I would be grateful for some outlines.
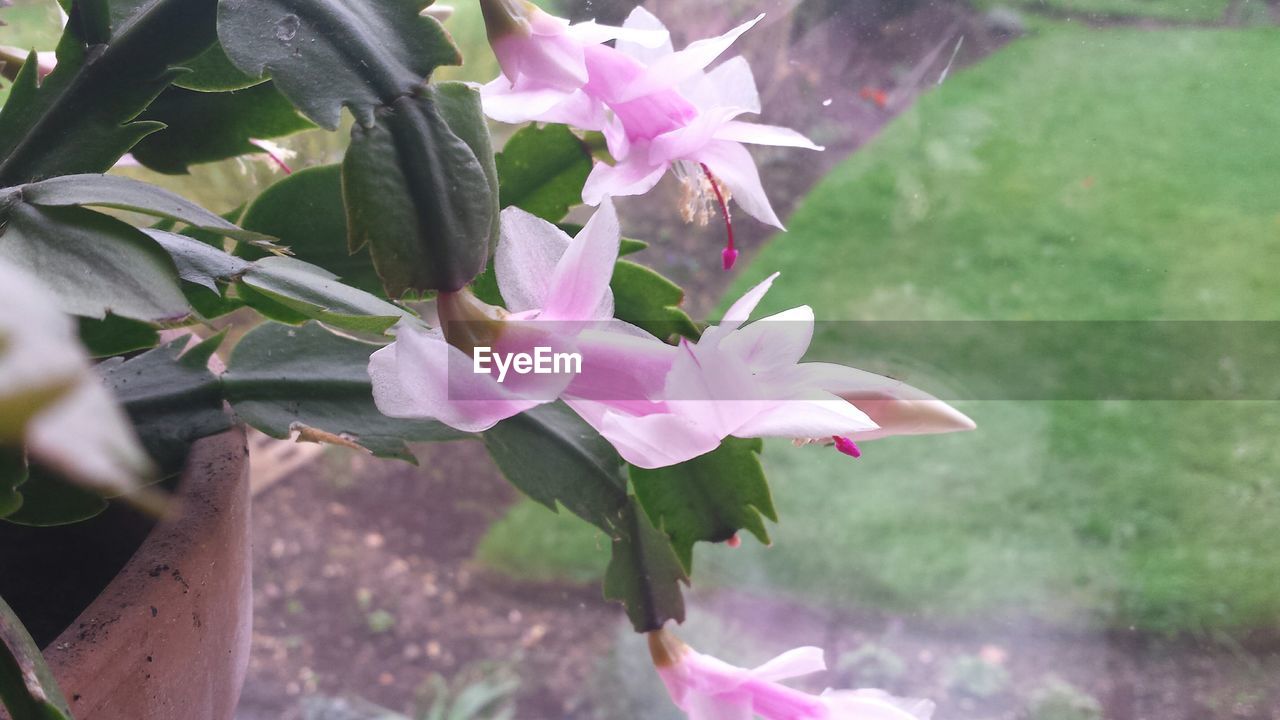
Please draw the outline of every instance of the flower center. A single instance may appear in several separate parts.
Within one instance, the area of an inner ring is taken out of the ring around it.
[[[710,170],[705,163],[694,164],[688,161],[681,161],[674,164],[675,174],[682,184],[683,192],[680,211],[685,222],[694,223],[700,226],[706,226],[717,209],[725,224],[727,239],[726,245],[722,253],[723,269],[728,270],[734,266],[739,254],[736,247],[730,212],[727,203],[731,196],[729,191]]]

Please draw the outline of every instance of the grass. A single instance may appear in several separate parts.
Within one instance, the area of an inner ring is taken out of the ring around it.
[[[1231,0],[1011,0],[978,0],[981,7],[990,8],[1002,5],[1011,5],[1032,10],[1042,9],[1075,15],[1085,15],[1112,18],[1142,18],[1169,21],[1200,22],[1210,22],[1222,20]],[[1261,0],[1251,0],[1255,3],[1262,5]]]
[[[1084,30],[1063,27],[1015,43],[927,96],[814,188],[788,223],[791,231],[768,245],[740,277],[729,298],[776,269],[783,272],[761,312],[810,303],[820,319],[1019,320],[1280,319],[1274,272],[1280,261],[1280,119],[1280,74],[1267,70],[1280,44],[1277,30]],[[772,443],[764,453],[781,518],[771,549],[748,541],[738,550],[700,545],[695,562],[698,585],[770,591],[819,606],[862,607],[968,622],[1023,616],[1064,624],[1197,631],[1280,624],[1280,555],[1267,550],[1280,535],[1280,407],[1266,402],[1044,402],[963,402],[981,429],[965,435],[874,441],[854,463],[831,452]],[[540,577],[582,578],[584,568],[604,566],[606,550],[581,523],[522,507],[494,528],[480,556],[504,568],[536,568]],[[558,553],[501,563],[510,538],[534,538]],[[949,386],[948,369],[913,367],[913,379],[935,391]],[[812,355],[848,357],[834,335],[818,335]]]

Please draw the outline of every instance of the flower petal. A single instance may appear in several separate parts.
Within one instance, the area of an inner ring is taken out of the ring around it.
[[[655,186],[668,169],[667,164],[653,165],[648,162],[647,152],[636,152],[614,165],[597,162],[583,187],[583,202],[589,205],[598,205],[607,196],[618,197],[643,194]]]
[[[500,237],[495,256],[495,271],[500,292],[509,310],[519,312],[540,309],[546,304],[557,265],[570,246],[571,238],[553,224],[516,207],[508,207],[501,212]]]
[[[720,346],[723,351],[747,366],[757,375],[796,365],[807,351],[812,339],[814,326],[814,312],[809,306],[801,306],[761,319],[727,335],[721,342]]]
[[[716,449],[720,443],[720,438],[691,423],[681,416],[668,413],[660,413],[642,416],[627,415],[613,410],[602,404],[568,398],[567,403],[609,441],[626,461],[638,467],[650,469],[678,464]]]
[[[723,352],[705,335],[697,345],[683,340],[674,359],[662,396],[671,410],[720,438],[732,433],[762,411],[772,408],[775,403],[765,402],[765,393],[770,389],[757,381],[748,367]]]
[[[670,34],[663,25],[654,18],[657,27],[625,26],[621,27],[597,24],[593,21],[587,21],[570,26],[567,31],[572,37],[582,43],[597,44],[617,39],[617,49],[636,47],[645,51],[666,49],[667,53],[671,51]]]
[[[738,121],[728,121],[720,126],[715,133],[715,139],[765,145],[803,148],[820,151],[826,148],[817,145],[803,135],[789,128],[771,125],[749,123]]]
[[[541,22],[544,31],[525,36],[518,33],[506,34],[490,42],[504,75],[516,84],[526,77],[548,86],[568,91],[579,88],[587,82],[588,76],[581,42],[567,34],[553,16],[540,12],[535,14],[549,17],[551,22]]]
[[[480,87],[483,111],[493,120],[510,124],[519,124],[532,121],[567,124],[585,130],[602,130],[605,124],[605,113],[602,105],[580,90],[570,92],[548,87],[531,87],[513,88],[505,77],[500,77]]]
[[[856,718],[860,720],[930,720],[934,709],[934,704],[927,700],[897,698],[883,691],[874,689],[861,689],[857,690],[826,691],[821,697],[826,704],[831,718]]]
[[[797,377],[812,387],[819,387],[855,405],[877,423],[880,429],[856,435],[854,439],[869,439],[897,435],[929,434],[971,430],[977,426],[971,419],[948,404],[923,391],[901,381],[857,369],[830,363],[803,363],[797,366]]]
[[[651,46],[631,41],[627,38],[620,38],[616,45],[616,49],[646,65],[674,52],[669,33],[666,27],[657,17],[641,6],[637,6],[628,16],[622,25],[626,29],[639,32],[659,32],[666,33],[666,38],[663,43]]]
[[[699,151],[694,159],[707,165],[711,171],[733,194],[733,198],[746,213],[765,223],[783,229],[781,222],[772,208],[761,182],[755,163],[746,149],[740,143],[725,141],[713,141]]]
[[[657,136],[651,142],[649,152],[650,162],[655,164],[696,157],[699,152],[714,140],[720,129],[734,117],[743,111],[733,108],[714,108],[698,114],[687,124]]]
[[[757,413],[732,432],[734,436],[746,438],[779,437],[786,438],[812,438],[850,435],[860,433],[868,433],[877,429],[876,423],[854,405],[829,394],[815,392],[787,400],[779,400],[770,408]]]
[[[606,198],[592,217],[574,239],[557,264],[539,317],[543,320],[590,320],[611,318],[613,314],[613,299],[610,284],[620,245],[620,230],[618,218],[612,202]]]
[[[666,55],[650,62],[646,73],[628,88],[621,100],[629,100],[680,84],[705,68],[731,46],[740,36],[759,22],[765,15],[761,14],[754,19],[744,23],[722,35],[693,42],[683,50]]]
[[[775,272],[752,288],[734,303],[725,314],[718,327],[728,330],[736,329],[749,319],[750,315],[768,291],[774,281],[781,273]]]
[[[733,107],[742,112],[758,114],[761,110],[760,98],[753,73],[747,60],[741,56],[736,56],[725,61],[706,73],[693,76],[680,86],[681,93],[703,111],[719,107]]]
[[[391,417],[435,419],[453,428],[468,432],[477,432],[489,429],[498,422],[544,402],[516,397],[491,376],[470,372],[471,358],[446,342],[438,330],[424,332],[402,325],[394,343],[375,352],[370,359],[369,369],[375,402],[381,412]]]
[[[752,698],[750,694],[743,692],[713,695],[698,693],[690,693],[683,708],[690,720],[751,720],[754,716]]]
[[[750,674],[753,679],[765,681],[775,681],[809,674],[826,670],[823,650],[817,647],[809,646],[803,646],[788,651],[751,670]]]
[[[621,321],[614,320],[597,328],[587,329],[578,335],[576,343],[582,358],[582,371],[574,379],[567,391],[570,396],[617,405],[625,403],[637,403],[636,408],[651,404],[661,392],[678,349]]]

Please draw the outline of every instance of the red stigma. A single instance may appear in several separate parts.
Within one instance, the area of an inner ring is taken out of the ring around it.
[[[726,545],[731,548],[737,548],[741,546],[742,542],[737,533],[735,533],[726,541]]]
[[[728,207],[716,178],[705,163],[698,163],[710,183],[725,223],[727,235],[727,243],[722,253],[723,268],[730,271],[738,258],[739,253],[735,246],[734,234]]]
[[[835,447],[841,453],[854,458],[858,458],[862,455],[859,447],[849,438],[841,436],[833,436]]]

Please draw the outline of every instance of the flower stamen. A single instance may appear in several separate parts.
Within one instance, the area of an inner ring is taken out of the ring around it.
[[[739,254],[736,248],[730,213],[725,195],[721,188],[720,183],[705,163],[698,163],[705,175],[714,194],[724,220],[727,234],[727,243],[722,253],[723,268],[728,271],[733,267]]]

